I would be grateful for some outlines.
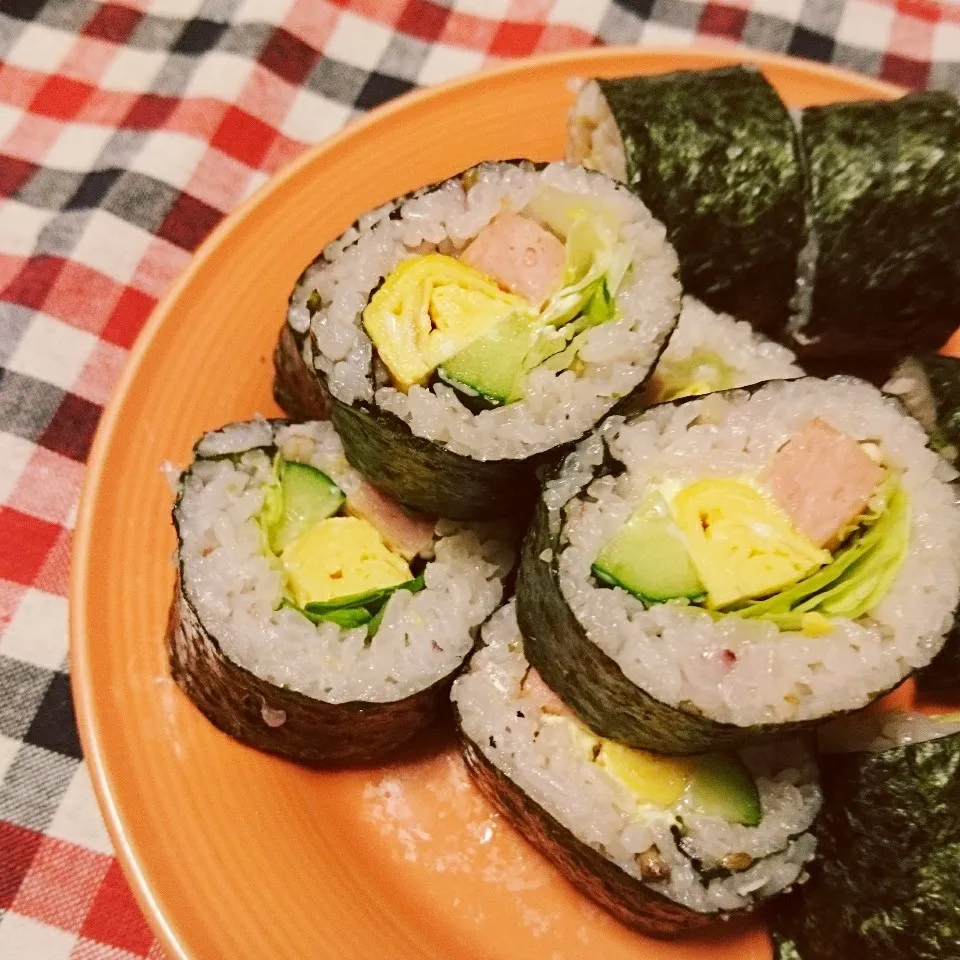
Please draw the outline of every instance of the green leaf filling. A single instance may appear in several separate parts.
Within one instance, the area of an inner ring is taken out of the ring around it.
[[[424,575],[420,575],[394,587],[379,589],[322,602],[312,602],[300,607],[287,597],[282,598],[280,606],[295,610],[313,623],[332,622],[345,630],[367,625],[368,640],[375,635],[381,624],[390,597],[398,590],[405,590],[412,593],[417,593],[425,589]]]
[[[746,603],[732,612],[741,617],[767,620],[774,623],[782,630],[802,630],[806,614],[815,613],[828,617],[858,618],[873,609],[889,591],[903,562],[909,542],[910,514],[908,496],[899,481],[890,473],[881,489],[878,506],[864,517],[858,532],[835,555],[831,562],[813,574],[768,599]]]

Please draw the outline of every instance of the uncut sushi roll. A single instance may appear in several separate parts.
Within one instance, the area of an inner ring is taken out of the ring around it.
[[[196,445],[193,463],[180,475],[173,516],[178,538],[176,591],[171,611],[168,647],[173,678],[213,724],[246,744],[309,764],[377,759],[428,725],[446,704],[450,682],[471,649],[480,624],[499,603],[515,555],[504,524],[466,524],[412,515],[370,486],[348,463],[331,424],[257,420],[206,433]]]
[[[808,173],[812,242],[804,257],[806,297],[791,329],[802,362],[817,360],[834,370],[847,370],[856,364],[885,373],[908,352],[937,351],[955,328],[960,307],[960,264],[956,255],[960,240],[960,107],[952,93],[924,90],[893,101],[867,101],[806,108],[801,117],[801,137]]]
[[[694,297],[684,296],[679,322],[648,383],[646,400],[652,404],[749,385],[773,379],[790,379],[804,375],[791,351],[756,332],[750,324],[726,314],[714,312]]]
[[[604,172],[628,185],[664,224],[679,256],[684,289],[715,309],[748,320],[762,331],[780,334],[788,322],[799,254],[806,242],[803,172],[794,122],[774,89],[757,69],[739,67],[590,80],[580,88],[569,118],[567,159]]]
[[[957,956],[960,939],[960,902],[957,865],[960,860],[960,716],[896,713],[862,718],[823,730],[822,743],[823,810],[815,829],[819,858],[810,868],[811,881],[778,903],[772,920],[777,960],[847,960],[852,957],[868,957],[872,960],[946,960]]]
[[[935,656],[952,621],[960,589],[960,509],[920,426],[874,387],[852,378],[805,378],[661,404],[629,419],[611,418],[548,478],[523,550],[517,590],[519,619],[527,657],[548,683],[595,732],[642,749],[684,754],[763,740],[866,706]]]
[[[816,845],[809,831],[821,801],[815,762],[800,741],[690,758],[665,757],[629,748],[591,733],[544,682],[525,659],[512,603],[499,610],[484,627],[482,645],[452,689],[461,747],[467,767],[482,793],[575,886],[628,925],[652,936],[673,937],[696,931],[718,919],[749,910],[803,879]]]
[[[391,497],[415,510],[461,519],[490,518],[528,510],[537,490],[535,466],[584,434],[612,408],[640,400],[644,383],[677,320],[680,296],[676,257],[661,226],[637,198],[602,174],[554,163],[541,168],[520,161],[483,164],[449,180],[388,204],[360,220],[307,269],[297,284],[275,358],[277,399],[293,417],[331,416],[352,465]]]

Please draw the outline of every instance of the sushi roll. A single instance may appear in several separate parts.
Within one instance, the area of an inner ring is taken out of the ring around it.
[[[518,618],[527,657],[547,682],[596,733],[642,749],[684,754],[763,740],[866,706],[935,656],[952,621],[960,589],[960,510],[919,425],[874,387],[854,378],[805,378],[661,404],[631,418],[610,418],[548,478],[523,549],[517,589]]]
[[[756,68],[732,68],[593,80],[581,86],[570,114],[567,159],[598,170],[626,183],[667,227],[669,237],[678,252],[684,289],[715,309],[750,321],[761,331],[779,334],[786,328],[799,254],[806,242],[803,172],[794,122],[774,89]]]
[[[898,397],[911,414],[922,424],[930,439],[930,445],[953,466],[960,464],[960,358],[933,354],[906,357],[900,362],[884,387],[884,391]]]
[[[809,830],[821,803],[816,764],[800,741],[686,758],[667,757],[629,748],[593,734],[550,689],[525,659],[512,603],[497,612],[483,629],[484,642],[452,689],[463,758],[480,791],[575,886],[629,926],[656,937],[673,937],[695,931],[718,919],[749,910],[803,879],[816,847]]]
[[[652,404],[749,385],[773,379],[791,379],[803,375],[803,371],[795,362],[795,357],[788,349],[756,332],[748,322],[736,319],[728,314],[716,313],[694,297],[686,296],[683,300],[679,322],[648,383],[647,392],[648,403]]]
[[[930,354],[905,358],[896,368],[884,390],[898,397],[927,432],[930,445],[955,468],[960,464],[960,358]],[[957,619],[949,633],[944,647],[931,663],[918,674],[918,684],[923,691],[960,691],[960,619]],[[960,500],[960,485],[955,478],[953,484],[955,494]]]
[[[460,519],[485,519],[527,511],[536,494],[535,466],[587,432],[610,409],[640,400],[644,383],[676,322],[680,298],[676,258],[663,229],[639,200],[604,175],[555,163],[541,168],[521,162],[485,163],[443,183],[388,204],[365,217],[330,245],[299,279],[277,350],[275,395],[292,417],[331,416],[351,464],[392,498],[417,511]]]
[[[893,101],[842,103],[805,109],[801,119],[801,136],[808,174],[812,242],[804,259],[807,299],[791,328],[801,362],[814,361],[844,372],[856,363],[885,373],[908,352],[937,351],[955,328],[960,307],[960,263],[955,255],[960,243],[960,105],[951,93],[925,90]]]
[[[180,475],[173,517],[178,539],[176,587],[167,645],[174,679],[212,723],[242,742],[307,764],[367,760],[386,754],[429,724],[447,701],[450,682],[471,649],[480,625],[499,604],[515,554],[504,524],[466,524],[411,515],[362,479],[348,464],[331,424],[257,420],[206,433],[196,445],[193,463]]]
[[[960,861],[960,715],[932,715],[897,713],[858,719],[824,730],[822,760],[823,810],[815,829],[819,858],[810,868],[811,881],[778,903],[772,919],[777,960],[846,960],[855,956],[874,960],[944,960],[957,957],[960,943],[960,898],[957,893],[957,868]]]

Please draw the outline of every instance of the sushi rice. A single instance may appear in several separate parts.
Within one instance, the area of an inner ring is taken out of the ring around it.
[[[661,226],[638,199],[603,175],[555,162],[538,171],[530,163],[484,163],[466,174],[384,206],[366,216],[325,249],[321,258],[304,273],[292,297],[287,321],[298,336],[310,332],[303,345],[304,361],[324,376],[332,396],[347,404],[366,403],[398,416],[416,435],[442,444],[452,452],[480,460],[523,459],[578,438],[622,398],[642,384],[676,322],[680,297],[676,256]],[[578,353],[583,369],[554,372],[541,365],[529,374],[522,399],[477,413],[471,412],[448,384],[413,385],[406,393],[392,385],[360,320],[367,303],[383,279],[405,259],[434,252],[456,256],[497,215],[508,210],[522,215],[544,186],[569,197],[599,201],[620,220],[619,239],[633,246],[633,263],[615,297],[619,316],[592,329]],[[307,304],[315,291],[321,303],[313,314]]]
[[[264,503],[264,485],[272,480],[271,456],[265,448],[277,447],[287,461],[306,462],[329,476],[348,496],[363,480],[346,462],[341,445],[330,423],[282,424],[258,420],[206,434],[197,446],[198,459],[181,477],[181,493],[176,509],[185,595],[226,656],[262,679],[328,703],[398,701],[422,689],[454,670],[469,652],[479,626],[501,601],[504,582],[515,556],[504,524],[466,524],[437,520],[433,555],[424,569],[425,588],[416,594],[400,589],[389,598],[380,628],[368,643],[366,627],[343,629],[328,621],[315,625],[294,609],[279,606],[284,595],[283,574],[265,553],[257,518]]]
[[[757,333],[749,323],[712,310],[696,298],[688,295],[683,298],[679,322],[651,377],[647,392],[652,403],[694,394],[745,386],[768,380],[794,378],[804,375],[792,352],[785,347]],[[680,375],[680,368],[689,379],[681,390],[675,388],[684,379]],[[703,362],[700,368],[696,362],[699,357]],[[668,384],[674,387],[668,391],[664,389]]]
[[[466,672],[454,684],[452,694],[464,733],[480,748],[490,762],[579,839],[594,848],[638,880],[644,880],[636,858],[654,845],[669,866],[669,880],[649,882],[651,889],[701,914],[737,910],[766,899],[804,878],[804,865],[814,856],[815,842],[808,831],[822,802],[814,763],[801,744],[792,741],[742,750],[740,754],[756,781],[764,816],[758,826],[749,827],[686,810],[682,814],[685,837],[680,841],[675,834],[676,820],[667,811],[639,805],[623,784],[579,751],[565,724],[545,723],[540,692],[520,687],[528,670],[512,601],[494,614],[483,630],[484,645],[473,657]],[[724,872],[721,861],[732,852],[747,854],[751,865],[740,872]],[[719,875],[707,880],[701,874],[719,870]]]
[[[933,658],[951,625],[960,586],[960,517],[945,475],[953,470],[927,447],[922,428],[872,386],[850,377],[773,382],[752,392],[734,391],[652,408],[629,423],[615,417],[577,447],[543,493],[554,529],[562,523],[559,577],[561,591],[590,640],[613,659],[629,680],[666,704],[693,709],[716,721],[742,726],[826,718],[831,713],[861,708]],[[827,635],[807,636],[803,631],[781,631],[771,622],[726,615],[715,619],[698,607],[669,602],[647,606],[623,589],[597,585],[590,568],[604,545],[622,528],[647,484],[667,475],[685,484],[708,477],[752,476],[795,431],[813,417],[823,417],[854,440],[876,442],[897,470],[910,503],[911,527],[905,558],[888,593],[869,614],[854,621],[835,618]],[[591,477],[608,454],[627,467],[622,476]]]

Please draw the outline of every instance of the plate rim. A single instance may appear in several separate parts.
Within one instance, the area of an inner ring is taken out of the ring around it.
[[[170,315],[181,293],[210,259],[212,253],[251,212],[324,153],[335,150],[358,133],[417,104],[446,97],[454,91],[508,75],[535,72],[548,66],[581,61],[600,63],[628,56],[669,57],[696,62],[707,58],[724,60],[729,65],[746,62],[760,67],[778,66],[851,83],[881,99],[891,99],[909,92],[903,87],[853,71],[785,54],[768,53],[738,44],[707,43],[690,46],[653,45],[621,45],[598,48],[579,48],[493,65],[436,85],[416,89],[376,107],[332,135],[306,148],[299,156],[272,175],[238,207],[223,218],[190,257],[189,262],[159,300],[136,339],[99,422],[86,464],[75,524],[67,592],[70,677],[77,728],[97,803],[122,871],[150,927],[172,960],[195,960],[181,942],[156,899],[115,796],[101,749],[100,723],[90,661],[91,640],[86,623],[86,586],[90,576],[92,519],[107,461],[106,454],[119,416],[132,386],[142,373],[144,356]]]

